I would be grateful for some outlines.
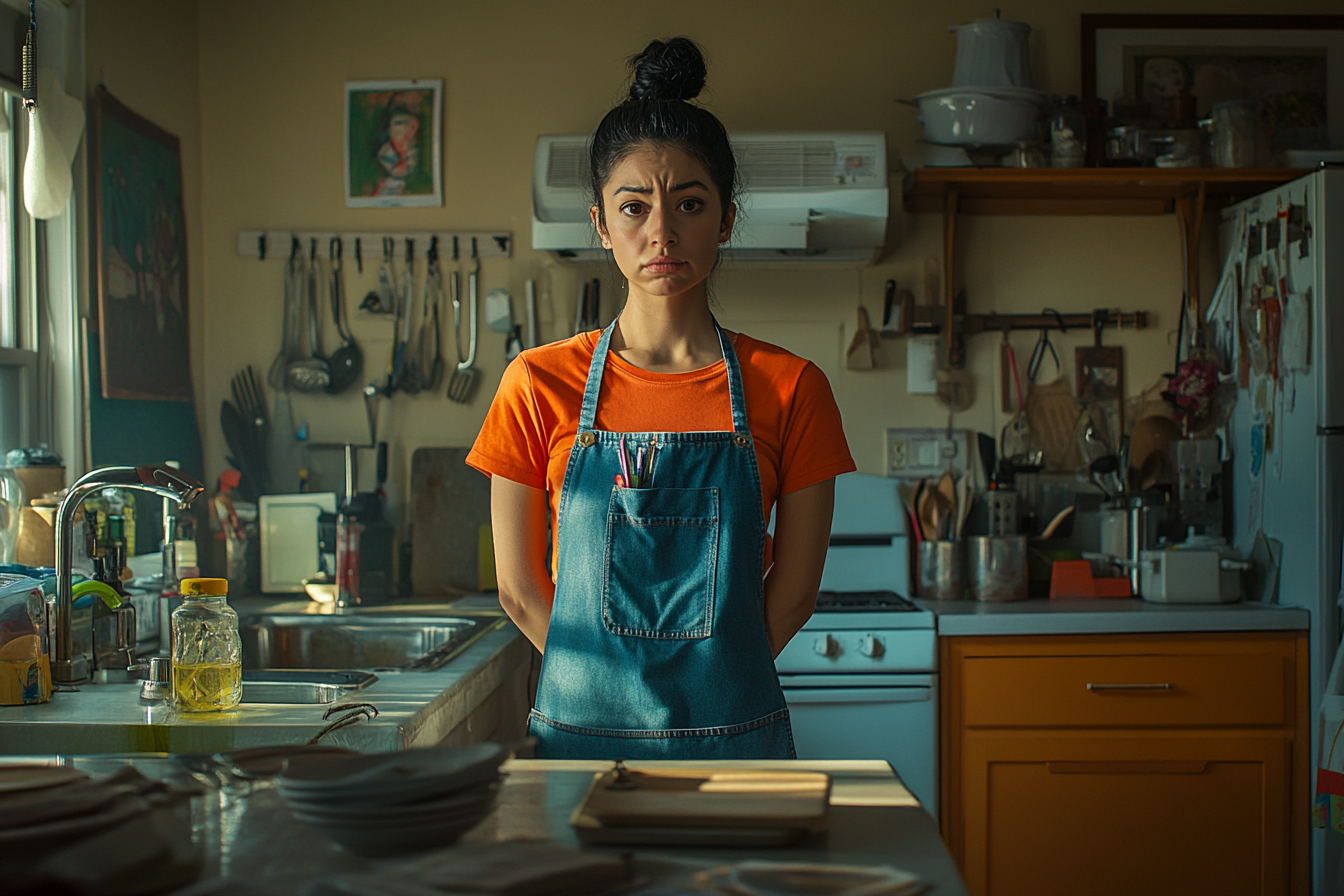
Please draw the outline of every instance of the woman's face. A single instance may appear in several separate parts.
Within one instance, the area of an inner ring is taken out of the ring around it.
[[[718,247],[730,237],[737,208],[730,205],[725,216],[717,191],[703,163],[678,148],[650,146],[633,151],[614,167],[602,193],[606,224],[604,229],[596,205],[589,210],[604,248],[612,250],[618,266],[629,282],[630,290],[658,296],[676,296],[704,282],[716,262]]]
[[[415,116],[407,111],[393,114],[389,124],[389,139],[394,146],[402,150],[413,142],[418,132],[419,122]]]

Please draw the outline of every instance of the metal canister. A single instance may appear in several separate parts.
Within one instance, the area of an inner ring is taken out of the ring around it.
[[[967,555],[971,591],[977,601],[1001,601],[1022,600],[1028,598],[1027,555],[1027,536],[984,536],[968,538]]]
[[[963,541],[952,540],[926,541],[919,544],[919,570],[920,596],[925,599],[963,599],[967,598],[965,568],[965,546]]]

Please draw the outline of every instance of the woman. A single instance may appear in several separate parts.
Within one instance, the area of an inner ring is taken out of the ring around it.
[[[492,476],[491,504],[500,604],[544,656],[535,706],[528,723],[540,756],[558,758],[791,758],[794,754],[787,709],[772,660],[813,612],[829,535],[836,475],[854,469],[828,382],[815,366],[779,348],[719,329],[710,311],[706,281],[735,222],[736,167],[725,129],[710,112],[689,103],[704,85],[705,64],[695,43],[681,38],[653,42],[636,58],[630,97],[605,116],[592,139],[593,224],[627,281],[625,309],[607,329],[525,351],[509,367],[467,463]],[[554,574],[547,569],[548,522],[553,536]],[[773,548],[765,529],[773,505],[776,519]]]

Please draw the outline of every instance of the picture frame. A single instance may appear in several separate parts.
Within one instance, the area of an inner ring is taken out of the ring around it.
[[[186,229],[180,140],[123,104],[102,87],[95,93],[91,161],[93,188],[92,222],[97,284],[99,360],[103,398],[193,402],[190,358]]]
[[[1172,15],[1090,14],[1081,16],[1081,94],[1087,100],[1144,102],[1158,100],[1179,86],[1196,97],[1198,117],[1206,117],[1213,103],[1231,99],[1246,99],[1261,103],[1277,149],[1344,149],[1344,16],[1322,15]]]
[[[442,206],[442,79],[414,79],[346,82],[345,89],[345,124],[344,163],[346,206],[356,208],[421,207]]]

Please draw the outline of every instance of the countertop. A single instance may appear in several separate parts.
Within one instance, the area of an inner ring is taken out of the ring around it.
[[[253,746],[306,742],[327,724],[322,718],[327,705],[245,704],[232,712],[183,714],[164,704],[140,701],[138,684],[81,685],[77,692],[55,691],[49,703],[23,706],[0,706],[0,754],[65,753],[211,753]],[[426,672],[378,672],[378,680],[340,701],[374,704],[380,715],[329,733],[321,742],[368,752],[436,744],[500,685],[513,668],[528,661],[528,645],[517,628],[505,618],[498,624],[440,669]],[[389,605],[382,611],[445,616],[466,609],[490,609],[489,599],[466,600],[453,604]],[[307,602],[244,599],[234,603],[241,617],[259,612],[304,612],[318,606]]]
[[[690,884],[693,872],[745,860],[871,865],[887,864],[921,876],[938,896],[966,896],[965,887],[933,821],[884,761],[798,761],[786,762],[722,762],[715,765],[825,771],[833,776],[830,828],[788,848],[639,848],[633,851],[634,870],[663,896],[704,891]],[[340,886],[339,878],[409,882],[397,867],[402,860],[374,860],[348,853],[293,818],[271,783],[241,781],[194,799],[192,827],[203,851],[205,880],[193,887],[193,893],[286,896],[300,892],[317,877]],[[610,768],[608,761],[512,760],[504,765],[504,783],[494,811],[450,850],[469,850],[486,844],[519,839],[545,839],[571,848],[580,846],[568,822],[596,772]],[[92,774],[105,774],[129,763],[151,777],[180,776],[183,770],[167,757],[33,757],[25,759],[76,766]],[[633,853],[629,847],[584,847],[620,855]],[[638,765],[660,767],[693,764],[663,762]],[[70,844],[69,854],[79,857],[78,843]],[[356,887],[338,892],[366,892]]]
[[[1130,598],[1118,599],[1031,600],[1002,602],[915,600],[918,606],[935,614],[937,631],[940,636],[1159,633],[1304,630],[1309,627],[1310,613],[1304,608],[1244,601],[1230,604],[1164,604]]]

